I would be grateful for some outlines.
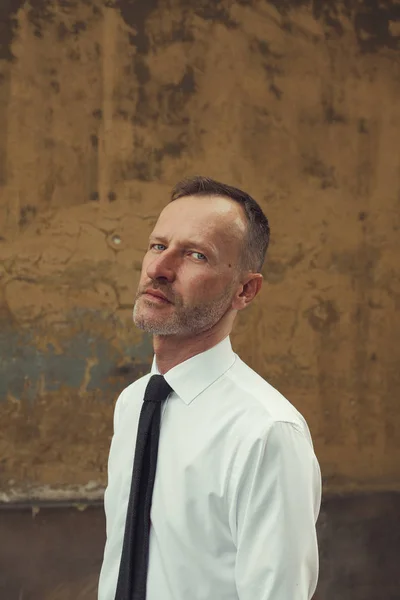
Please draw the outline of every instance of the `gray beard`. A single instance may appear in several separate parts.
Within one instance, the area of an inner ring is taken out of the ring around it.
[[[224,296],[205,305],[200,305],[189,307],[183,307],[175,303],[173,314],[165,318],[156,314],[152,318],[146,317],[141,313],[140,306],[140,302],[147,301],[139,296],[136,300],[133,311],[133,320],[136,326],[150,334],[164,336],[175,335],[173,336],[195,335],[212,328],[215,324],[219,322],[229,309],[232,299],[230,293],[225,292]]]

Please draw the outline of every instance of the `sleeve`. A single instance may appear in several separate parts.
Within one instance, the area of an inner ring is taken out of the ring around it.
[[[115,471],[115,462],[118,457],[118,452],[116,457],[115,454],[115,449],[116,437],[121,417],[121,413],[125,389],[119,396],[115,404],[113,418],[113,434],[111,440],[110,448],[107,465],[107,485],[104,494],[104,508],[106,519],[106,538],[108,539],[114,517],[114,510],[112,510],[112,505],[113,501],[111,491],[110,483],[112,479],[113,472]]]
[[[319,466],[313,450],[311,440],[301,428],[291,422],[275,422],[266,434],[250,445],[236,482],[232,505],[234,524],[234,539],[237,548],[235,574],[239,600],[310,600],[314,594],[318,577],[318,552],[316,532],[316,525],[321,499],[321,476]]]
[[[115,436],[116,429],[117,429],[120,418],[121,408],[123,403],[125,390],[123,390],[117,399],[116,403],[115,404],[113,418],[113,433]]]

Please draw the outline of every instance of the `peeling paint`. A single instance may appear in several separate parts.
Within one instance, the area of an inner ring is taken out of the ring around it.
[[[37,486],[33,486],[29,488],[14,488],[8,492],[0,491],[0,503],[9,504],[24,502],[28,496],[32,503],[45,501],[48,502],[55,501],[59,502],[66,501],[70,503],[82,501],[84,499],[89,502],[94,502],[99,500],[103,500],[105,488],[94,481],[88,481],[85,485],[77,486],[68,486],[63,489],[55,489],[49,485]]]
[[[99,390],[101,399],[109,401],[114,399],[120,388],[139,377],[148,367],[151,354],[151,345],[147,342],[148,338],[144,338],[142,343],[138,347],[132,346],[118,349],[107,340],[94,332],[86,331],[77,333],[64,342],[56,349],[52,343],[48,343],[46,350],[36,347],[35,338],[40,332],[14,330],[3,323],[0,338],[0,354],[3,358],[0,364],[0,401],[4,401],[10,396],[34,403],[42,393],[53,392],[68,388],[72,391],[80,389],[84,380],[87,363],[91,361],[88,381],[84,391]],[[69,315],[66,319],[72,322],[77,319],[85,321],[85,312],[78,311],[73,315]]]

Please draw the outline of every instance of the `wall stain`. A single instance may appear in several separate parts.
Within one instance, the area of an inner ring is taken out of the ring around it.
[[[91,366],[85,391],[98,391],[102,400],[113,399],[118,391],[148,371],[152,349],[147,338],[143,339],[142,343],[136,346],[130,345],[117,348],[98,333],[91,331],[74,332],[69,339],[64,341],[61,348],[56,349],[50,341],[45,348],[38,348],[35,342],[35,337],[31,331],[22,331],[10,326],[8,322],[1,322],[0,353],[3,358],[0,364],[0,402],[6,400],[9,395],[34,403],[42,394],[69,389],[78,390],[83,383],[88,362]]]
[[[20,212],[19,227],[23,228],[29,225],[34,219],[37,213],[37,208],[34,206],[28,205],[24,205],[26,206],[21,207]]]
[[[126,161],[120,169],[124,179],[137,179],[141,181],[149,182],[161,177],[162,173],[162,161],[167,156],[175,158],[179,158],[187,148],[187,145],[184,134],[181,134],[176,141],[167,143],[161,147],[157,148],[146,146],[144,139],[138,136],[134,136],[134,143],[137,148],[141,158],[140,160]]]
[[[319,158],[306,156],[304,159],[305,165],[302,171],[307,174],[320,180],[320,185],[322,189],[333,188],[337,188],[338,186],[335,173],[335,170],[333,166],[329,166],[323,163]]]
[[[195,14],[205,20],[210,21],[214,24],[218,23],[225,26],[228,29],[237,29],[239,25],[238,22],[231,18],[228,7],[223,6],[223,2],[211,2],[208,0],[202,0],[196,3]],[[181,6],[191,10],[193,9],[193,2],[190,0],[181,1]],[[228,4],[232,5],[233,1]]]
[[[302,244],[298,244],[298,247],[296,251],[290,259],[285,261],[267,258],[267,260],[262,269],[262,273],[266,281],[271,284],[277,284],[284,280],[288,270],[297,266],[303,260],[305,255]]]
[[[326,27],[325,38],[330,39],[332,32],[338,37],[342,36],[344,31],[342,21],[343,16],[351,20],[351,8],[352,0],[313,0],[312,5],[314,18],[323,22]]]
[[[15,57],[12,53],[11,47],[18,27],[18,22],[17,15],[21,7],[25,4],[25,0],[1,0],[0,5],[0,60],[12,61]]]
[[[283,57],[283,55],[272,51],[269,43],[265,40],[260,40],[256,38],[252,41],[251,46],[251,50],[261,53],[265,57],[279,59]],[[275,72],[280,74],[281,72],[277,67]]]
[[[357,130],[358,128],[358,133],[363,134],[368,134],[369,132],[368,123],[366,119],[364,118],[360,118],[358,121],[358,125]]]
[[[48,25],[53,23],[56,14],[54,5],[48,0],[31,0],[29,4],[28,15],[28,19],[34,28],[34,35],[39,38],[42,38],[44,31]],[[64,5],[66,7],[71,3],[67,0]]]
[[[58,41],[63,42],[68,38],[73,36],[76,37],[87,30],[87,23],[81,19],[72,20],[69,24],[70,18],[66,19],[68,23],[64,21],[65,18],[78,13],[80,5],[92,6],[92,0],[86,0],[82,3],[72,0],[58,0],[58,2],[52,2],[49,0],[31,0],[25,4],[28,8],[27,13],[28,19],[32,26],[35,37],[39,38],[43,38],[44,33],[49,25],[57,24],[56,29]],[[101,13],[96,6],[93,6],[93,15],[97,18]]]
[[[178,84],[169,84],[162,86],[157,95],[158,106],[164,106],[165,117],[168,124],[182,124],[182,118],[186,104],[194,94],[197,88],[193,69],[191,66],[187,66],[186,70]]]
[[[8,63],[3,66],[3,73],[0,72],[0,185],[6,185],[8,178],[7,160],[9,119],[8,116],[8,111],[11,99],[11,73],[10,64]],[[5,226],[5,222],[0,223],[0,229]]]
[[[270,2],[281,14],[286,15],[290,10],[301,8],[305,6],[309,5],[309,0],[269,0]],[[241,4],[246,5],[246,0],[241,0]]]
[[[140,60],[135,62],[135,67],[138,71],[140,76],[139,80],[140,86],[138,92],[138,98],[135,113],[133,117],[133,123],[143,126],[148,125],[150,121],[157,119],[162,115],[167,124],[176,124],[180,125],[185,122],[184,107],[196,90],[196,85],[193,67],[188,65],[180,81],[176,84],[164,84],[159,86],[159,90],[156,95],[152,94],[147,91],[146,84],[151,78],[150,72],[141,58]]]
[[[150,49],[150,39],[146,25],[149,16],[157,9],[160,0],[148,0],[145,2],[138,2],[135,0],[117,0],[114,5],[120,13],[126,24],[134,30],[134,33],[130,33],[130,41],[135,47],[138,54],[147,54]]]
[[[162,119],[164,123],[180,127],[188,123],[188,118],[185,114],[185,107],[190,98],[196,92],[196,85],[193,68],[188,66],[180,81],[176,84],[170,83],[159,86],[158,92],[154,94],[151,72],[145,59],[151,50],[151,42],[149,34],[149,17],[158,9],[158,0],[142,3],[123,0],[118,0],[114,5],[121,15],[125,22],[134,32],[129,34],[129,40],[136,50],[132,65],[127,69],[133,73],[138,84],[136,107],[131,119],[133,124],[146,127]],[[124,179],[137,179],[143,181],[152,181],[162,176],[162,161],[165,156],[178,158],[186,149],[186,135],[182,132],[177,132],[173,141],[168,141],[160,147],[150,146],[139,133],[134,136],[135,155],[142,158],[126,162],[120,168],[120,172]],[[168,45],[177,41],[192,40],[188,25],[184,15],[174,30],[171,36],[157,36],[157,47]],[[125,120],[129,119],[129,114],[121,109],[117,113]]]
[[[361,50],[365,52],[376,52],[382,48],[387,48],[395,50],[400,49],[400,35],[391,34],[390,23],[398,23],[400,20],[400,5],[394,1],[383,2],[378,0],[371,0],[368,2],[363,2],[361,9],[354,15],[354,27],[358,42]]]
[[[334,124],[342,124],[346,123],[346,119],[345,115],[337,110],[335,106],[335,91],[332,86],[328,86],[323,90],[322,97],[322,106],[324,118],[327,123]]]
[[[335,363],[339,346],[339,339],[337,328],[340,321],[340,313],[334,301],[330,299],[325,299],[317,296],[315,304],[305,311],[303,315],[307,320],[312,329],[316,332],[315,341],[315,352],[317,367],[317,378],[319,394],[319,400],[321,407],[321,417],[323,424],[322,429],[325,443],[329,445],[334,444],[339,444],[343,441],[344,425],[341,416],[340,403],[337,397],[337,391],[341,386],[336,373]]]
[[[50,82],[50,85],[53,91],[58,94],[60,91],[60,85],[58,81],[54,80]]]
[[[280,89],[274,84],[270,84],[269,89],[274,96],[279,100],[281,100],[283,93],[284,92]]]
[[[150,42],[149,37],[146,31],[146,23],[150,15],[158,8],[159,0],[150,0],[147,2],[137,2],[134,0],[117,0],[114,5],[120,12],[122,17],[128,26],[134,28],[135,33],[131,35],[131,42],[140,54],[148,54],[150,47]],[[224,25],[229,29],[237,29],[238,23],[230,16],[228,8],[219,3],[213,3],[208,0],[201,0],[194,4],[189,0],[180,0],[177,5],[184,15],[188,13],[193,13],[205,20]],[[191,35],[185,30],[183,18],[179,27],[175,28],[175,33],[173,37],[175,41],[192,40]]]
[[[87,27],[86,23],[82,21],[75,21],[69,28],[64,22],[60,22],[57,28],[57,37],[60,42],[65,41],[68,37],[77,35],[81,32],[86,31]]]
[[[305,314],[311,327],[317,332],[323,332],[329,330],[333,324],[337,323],[340,319],[339,313],[332,301],[326,300],[319,298],[317,304],[305,312]]]
[[[365,52],[375,52],[383,48],[396,49],[400,48],[400,36],[391,33],[390,24],[400,21],[400,5],[394,0],[363,0],[359,2],[352,0],[313,0],[312,5],[314,17],[323,22],[326,27],[325,37],[330,38],[332,32],[337,36],[341,36],[344,31],[342,20],[346,19],[352,22],[360,49]]]
[[[160,85],[157,94],[147,92],[146,84],[139,86],[138,97],[135,114],[132,118],[132,122],[143,127],[148,127],[156,121],[161,120],[166,124],[177,128],[173,141],[167,141],[160,146],[149,145],[142,136],[138,134],[134,135],[133,145],[136,150],[135,155],[141,157],[140,160],[129,161],[122,166],[124,179],[138,179],[144,181],[151,181],[162,177],[162,163],[165,156],[178,158],[186,150],[188,133],[181,128],[190,121],[186,113],[186,106],[190,99],[195,93],[197,88],[193,68],[189,65],[178,84],[166,84]],[[141,65],[143,80],[147,81],[147,73],[143,68],[143,63],[135,63]]]
[[[289,16],[291,12],[304,7],[310,7],[315,19],[322,22],[325,28],[325,39],[343,36],[344,31],[343,20],[351,21],[360,49],[365,52],[376,52],[385,47],[396,51],[400,46],[400,35],[392,34],[390,24],[400,22],[400,5],[395,0],[284,0],[269,0],[271,4],[284,16]],[[283,26],[286,30],[290,31],[291,27],[290,21],[286,21]],[[240,4],[248,6],[249,2],[245,0],[239,0]]]

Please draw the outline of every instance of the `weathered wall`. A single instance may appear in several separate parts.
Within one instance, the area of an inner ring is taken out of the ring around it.
[[[147,236],[174,183],[182,176],[200,172],[245,188],[261,202],[272,223],[272,244],[264,272],[267,285],[255,306],[240,318],[232,340],[238,353],[296,404],[310,423],[327,490],[400,489],[399,321],[400,177],[400,3],[393,0],[244,1],[184,0],[134,1],[11,0],[0,3],[0,425],[0,492],[3,499],[30,496],[99,496],[104,485],[114,399],[125,385],[148,368],[152,344],[131,326],[131,310]]]

